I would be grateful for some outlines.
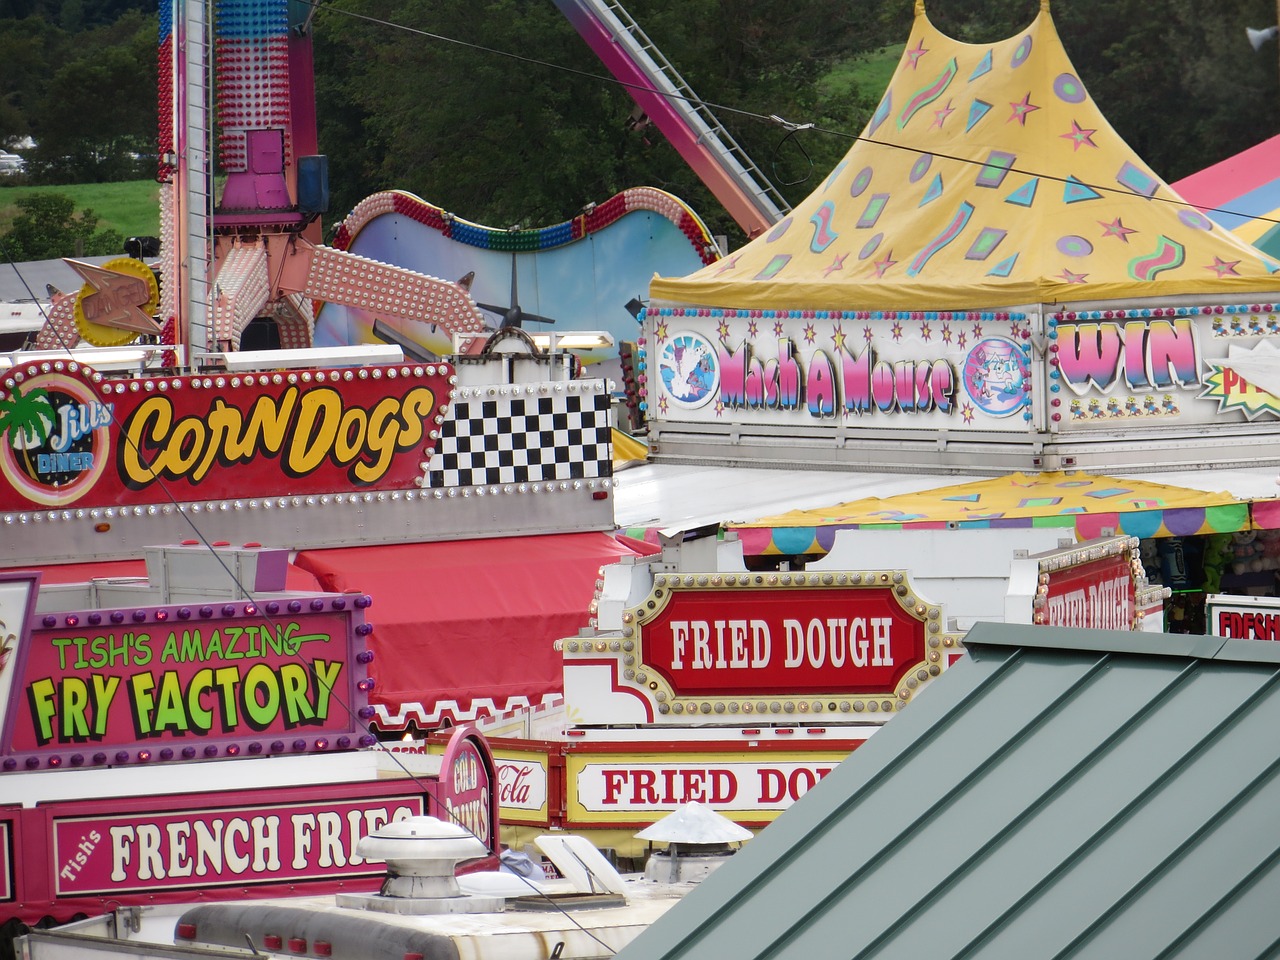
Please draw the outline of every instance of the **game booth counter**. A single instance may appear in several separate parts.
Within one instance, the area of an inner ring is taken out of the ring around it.
[[[1199,481],[1208,489],[1218,480],[1256,494],[1246,499],[1224,490],[1200,489],[1157,482],[1154,475],[1118,477],[1070,471],[1011,474],[893,496],[867,498],[730,524],[744,544],[744,552],[758,564],[787,562],[798,566],[827,554],[839,537],[876,535],[878,549],[889,549],[896,535],[931,532],[928,563],[952,574],[970,564],[975,553],[954,537],[958,532],[1053,531],[1070,542],[1117,535],[1136,537],[1148,580],[1168,588],[1161,630],[1205,634],[1205,599],[1215,593],[1276,595],[1280,560],[1280,504],[1273,495],[1255,495],[1276,483],[1270,470],[1261,485],[1251,473],[1179,475],[1181,482]],[[1041,550],[1028,540],[1023,546]]]
[[[1026,29],[998,43],[965,44],[938,33],[920,3],[901,61],[865,130],[825,179],[779,223],[728,256],[689,275],[654,278],[643,321],[650,456],[657,461],[991,474],[1075,469],[1120,474],[1186,467],[1228,468],[1280,461],[1280,265],[1178,196],[1119,138],[1085,88],[1063,48],[1046,4]]]
[[[954,599],[963,619],[1159,631],[1166,588],[1147,582],[1136,537],[1118,536],[1065,545],[1054,531],[1042,531],[1031,541],[1048,548],[1030,553],[1025,531],[950,532],[975,560],[968,576],[940,574],[937,567],[874,567],[865,561],[921,555],[932,532],[897,533],[895,540],[841,533],[830,555],[801,571],[749,571],[736,535],[672,535],[659,555],[624,560],[605,568],[593,606],[593,624],[558,644],[564,657],[564,707],[525,711],[479,722],[494,751],[501,824],[513,845],[548,827],[585,835],[620,858],[642,859],[647,850],[634,832],[689,801],[697,801],[753,830],[765,827],[884,724],[919,698],[963,651],[963,629],[938,596]],[[437,747],[408,741],[390,746],[383,763],[428,764]]]
[[[284,590],[285,550],[218,547],[213,555],[226,569],[217,577],[207,548],[188,545],[148,550],[150,577],[42,586],[39,571],[0,574],[0,702],[5,708],[0,734],[1,917],[15,925],[55,922],[130,907],[378,888],[386,867],[367,863],[354,852],[359,838],[391,822],[425,814],[460,823],[498,854],[494,766],[483,736],[465,725],[441,737],[435,766],[414,776],[381,769],[369,732],[370,596]],[[238,589],[247,581],[257,589],[251,601]]]

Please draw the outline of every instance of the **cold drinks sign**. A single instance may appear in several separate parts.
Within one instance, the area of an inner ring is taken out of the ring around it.
[[[656,575],[649,598],[624,613],[621,640],[565,641],[567,663],[583,664],[605,653],[616,667],[615,688],[635,693],[647,703],[648,722],[678,724],[697,720],[746,722],[750,717],[800,719],[796,714],[862,714],[896,710],[944,666],[940,608],[917,597],[902,570],[859,573],[724,573]]]

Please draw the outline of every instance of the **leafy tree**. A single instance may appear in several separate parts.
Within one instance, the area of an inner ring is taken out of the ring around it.
[[[32,121],[38,114],[38,102],[49,71],[49,64],[57,61],[67,37],[59,30],[38,16],[18,20],[0,20],[0,61],[5,67],[0,73],[0,144],[11,147],[32,132]]]
[[[75,215],[73,198],[58,193],[40,193],[19,198],[16,203],[22,212],[14,218],[10,232],[0,237],[0,260],[19,262],[78,256],[105,256],[123,251],[124,237],[116,230],[95,231],[99,217],[87,208]]]
[[[155,20],[132,12],[110,26],[87,33],[82,55],[64,62],[54,72],[41,99],[38,120],[31,125],[39,145],[29,163],[34,181],[41,182],[82,183],[133,179],[139,175],[139,156],[153,153],[157,123]]]
[[[655,129],[633,129],[634,100],[605,70],[553,3],[505,0],[479,5],[463,0],[336,1],[319,9],[316,34],[321,149],[330,156],[334,209],[348,209],[369,193],[390,187],[407,189],[461,217],[491,225],[541,225],[573,217],[587,202],[599,202],[628,187],[650,184],[682,197],[707,218],[713,230],[738,235],[739,231],[680,156]],[[714,113],[751,156],[768,158],[767,175],[788,182],[823,175],[847,147],[847,140],[819,143],[813,164],[779,126],[747,114],[819,116],[845,125],[869,112],[870,98],[841,96],[838,102],[823,102],[813,86],[825,63],[847,54],[860,32],[850,4],[826,2],[806,5],[774,0],[651,0],[633,13],[700,96],[738,109]],[[802,56],[805,35],[830,38],[822,56]]]

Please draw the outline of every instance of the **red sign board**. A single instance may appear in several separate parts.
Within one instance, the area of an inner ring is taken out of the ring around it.
[[[443,363],[263,373],[109,379],[72,360],[34,362],[11,369],[0,387],[0,510],[71,505],[94,507],[189,500],[411,488],[431,450],[450,395],[450,367]]]
[[[94,816],[55,816],[52,823],[56,897],[69,897],[126,892],[230,886],[249,886],[277,882],[282,874],[298,881],[383,874],[387,868],[380,862],[369,864],[354,851],[359,839],[387,823],[424,813],[421,795],[374,797],[301,803],[292,802],[235,807],[206,807]]]
[[[0,902],[7,902],[15,899],[14,877],[14,859],[13,850],[15,841],[14,832],[14,821],[10,819],[0,819]]]
[[[442,788],[439,794],[441,812],[437,815],[442,819],[462,826],[492,849],[497,849],[498,802],[494,761],[486,746],[469,734],[472,727],[461,727],[452,736],[444,750],[440,777]]]
[[[1045,623],[1049,625],[1118,630],[1132,630],[1135,617],[1135,583],[1128,554],[1116,554],[1047,573],[1047,590],[1044,594]]]
[[[150,762],[337,748],[354,745],[364,732],[355,712],[367,702],[357,646],[363,651],[364,597],[329,594],[257,605],[246,602],[50,614],[32,617],[17,656],[18,682],[12,689],[3,742],[6,770],[15,768],[15,755],[27,754],[26,768],[87,765],[129,761]]]
[[[800,590],[765,589],[668,590],[662,606],[643,622],[641,640],[644,665],[664,679],[677,697],[807,695],[820,693],[861,695],[893,692],[905,674],[925,661],[925,607],[906,607],[893,584],[878,586],[829,588],[811,587]]]

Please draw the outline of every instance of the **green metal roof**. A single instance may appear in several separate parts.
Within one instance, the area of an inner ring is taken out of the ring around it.
[[[619,960],[793,958],[797,960],[1016,958],[1236,958],[1280,956],[1280,643],[978,623],[964,640],[968,654],[817,786],[618,955]]]

